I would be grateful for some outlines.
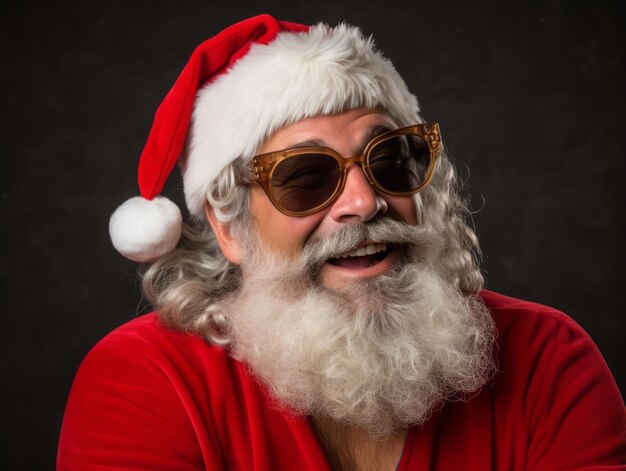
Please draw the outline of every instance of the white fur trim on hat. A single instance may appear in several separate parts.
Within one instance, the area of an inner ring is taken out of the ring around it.
[[[391,63],[376,50],[372,39],[364,37],[358,28],[342,24],[333,28],[320,24],[303,33],[282,32],[268,45],[256,44],[225,73],[199,91],[195,104],[186,150],[186,159],[182,167],[186,201],[192,217],[203,218],[203,206],[210,183],[226,166],[239,157],[249,162],[262,142],[281,127],[308,117],[331,114],[363,106],[371,108],[381,107],[391,114],[401,126],[421,122],[417,101]]]
[[[180,238],[182,225],[182,217],[178,206],[167,198],[158,196],[150,200],[137,196],[126,201],[115,210],[110,219],[109,226],[110,237],[115,248],[127,258],[137,262],[144,263],[153,261],[174,249]]]

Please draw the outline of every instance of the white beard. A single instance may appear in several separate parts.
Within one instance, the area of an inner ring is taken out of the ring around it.
[[[492,352],[495,330],[491,317],[478,296],[463,294],[433,269],[439,250],[435,236],[426,229],[384,219],[372,232],[369,224],[325,240],[313,242],[298,262],[281,260],[260,246],[258,240],[246,242],[254,246],[242,267],[244,275],[241,289],[225,302],[231,326],[233,355],[248,364],[255,375],[266,385],[279,404],[298,413],[329,417],[348,425],[363,427],[374,437],[383,437],[402,427],[423,423],[444,400],[476,391],[491,377],[494,367]],[[330,254],[338,254],[356,245],[365,236],[373,240],[403,243],[412,238],[412,244],[402,259],[385,275],[333,289],[322,286],[317,279],[317,269]]]

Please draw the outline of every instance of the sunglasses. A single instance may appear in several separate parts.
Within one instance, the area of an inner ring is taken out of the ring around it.
[[[424,123],[405,127],[378,135],[369,142],[361,155],[345,158],[329,147],[312,147],[292,148],[254,156],[250,181],[259,183],[274,206],[281,212],[289,216],[301,217],[317,212],[333,203],[343,190],[345,184],[348,166],[359,164],[372,187],[381,192],[392,195],[405,196],[414,194],[425,188],[431,180],[441,145],[440,129],[438,123]]]

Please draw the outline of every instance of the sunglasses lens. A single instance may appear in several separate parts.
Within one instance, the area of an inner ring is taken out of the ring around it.
[[[287,158],[278,163],[272,175],[272,188],[275,200],[284,208],[295,213],[308,211],[326,202],[333,194],[337,188],[340,178],[340,170],[338,162],[330,156],[323,154],[302,154]]]
[[[369,166],[371,174],[382,188],[393,193],[412,193],[425,183],[431,170],[431,154],[429,146],[421,137],[413,135],[399,135],[381,142],[371,149],[369,157]]]

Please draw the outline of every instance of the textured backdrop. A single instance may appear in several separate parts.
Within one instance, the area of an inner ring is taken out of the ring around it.
[[[311,2],[219,2],[73,2],[20,5],[7,1],[0,9],[3,65],[0,72],[2,94],[0,196],[2,223],[0,273],[2,277],[1,305],[3,428],[12,438],[2,441],[1,469],[52,469],[64,405],[76,368],[90,347],[113,328],[148,308],[139,296],[135,265],[121,258],[110,245],[107,230],[108,217],[117,204],[136,194],[136,164],[156,109],[195,46],[231,23],[265,11],[283,19],[307,23],[349,21],[372,35],[418,96],[426,119],[440,121],[443,136],[471,196],[475,224],[482,243],[487,288],[550,305],[567,312],[590,333],[604,355],[623,392],[626,388],[626,363],[623,351],[626,329],[623,304],[624,258],[623,198],[624,158],[624,39],[626,29],[623,2],[500,2],[471,6],[466,2],[334,2],[318,0]],[[181,180],[172,178],[165,193],[181,203]]]

